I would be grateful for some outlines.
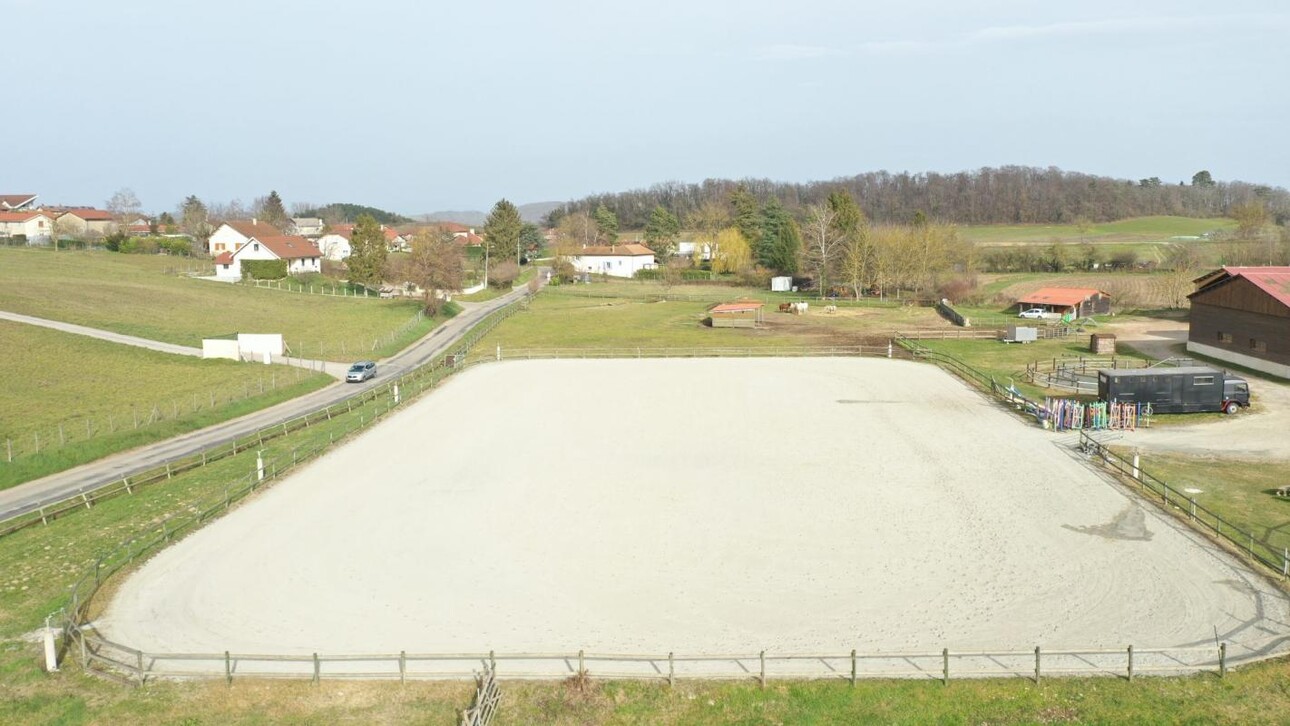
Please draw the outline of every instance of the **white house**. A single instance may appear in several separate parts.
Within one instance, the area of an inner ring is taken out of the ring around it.
[[[321,218],[311,218],[301,217],[299,218],[292,218],[293,234],[313,238],[317,237],[323,234],[325,224]]]
[[[0,195],[0,211],[17,211],[32,208],[38,195],[30,194],[11,194],[9,195]]]
[[[711,260],[711,248],[709,244],[692,241],[679,241],[677,247],[676,256],[690,258],[694,258],[698,255],[696,259],[703,260]]]
[[[341,225],[332,229],[317,239],[316,243],[324,257],[331,261],[341,261],[349,257],[352,252],[352,247],[350,241],[352,225]]]
[[[242,275],[241,263],[245,260],[287,260],[287,271],[290,275],[321,271],[321,252],[314,243],[300,236],[277,235],[260,237],[254,236],[235,251],[224,251],[215,257],[216,277],[228,279],[240,279]]]
[[[621,277],[633,277],[638,270],[655,268],[656,264],[653,251],[641,244],[630,243],[618,245],[584,246],[577,255],[571,257],[571,261],[577,271]]]
[[[53,229],[53,220],[47,215],[41,212],[23,211],[16,212],[0,212],[0,237],[12,237],[24,234],[29,244],[43,244],[49,242]]]
[[[237,220],[224,222],[213,232],[209,239],[209,250],[211,254],[217,257],[223,252],[234,253],[248,242],[253,237],[276,237],[283,236],[282,232],[272,225],[255,219],[249,220]]]

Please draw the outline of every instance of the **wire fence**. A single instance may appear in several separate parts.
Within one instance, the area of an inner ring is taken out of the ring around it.
[[[0,463],[7,463],[71,446],[81,445],[103,437],[141,430],[163,423],[178,421],[272,393],[279,388],[297,384],[309,374],[300,367],[273,369],[244,377],[236,383],[135,405],[127,409],[72,417],[53,423],[2,433],[3,447],[0,451]]]
[[[1197,502],[1191,494],[1176,488],[1142,468],[1139,456],[1128,457],[1114,451],[1083,429],[1079,436],[1079,446],[1083,452],[1117,474],[1134,482],[1142,493],[1152,500],[1158,498],[1164,509],[1180,517],[1201,531],[1214,536],[1251,560],[1264,566],[1283,579],[1290,575],[1290,547],[1277,547],[1256,536],[1254,532],[1228,520]]]
[[[387,351],[390,347],[405,338],[420,326],[424,325],[427,317],[423,309],[419,309],[414,315],[398,327],[382,335],[371,338],[327,343],[318,342],[307,344],[301,341],[284,340],[286,357],[290,360],[298,359],[306,363],[310,361],[318,362],[333,361],[348,362],[352,357],[377,356]]]
[[[301,294],[375,300],[381,299],[380,294],[359,283],[341,282],[304,282],[291,277],[285,279],[271,280],[250,279],[241,281],[241,284],[252,286],[258,289],[267,289]]]

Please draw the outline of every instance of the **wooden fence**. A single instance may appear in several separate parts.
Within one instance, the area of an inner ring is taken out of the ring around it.
[[[446,653],[324,654],[316,652],[285,655],[222,653],[150,653],[104,639],[88,625],[71,631],[70,645],[85,669],[138,686],[154,680],[222,679],[229,683],[237,679],[351,680],[455,680],[474,678],[481,689],[490,690],[478,677],[482,672],[492,679],[527,680],[562,680],[572,677],[611,680],[657,680],[673,685],[679,680],[747,680],[764,686],[772,680],[843,680],[906,678],[937,680],[947,684],[954,678],[1028,678],[1038,683],[1044,676],[1097,675],[1134,680],[1135,676],[1209,672],[1225,675],[1229,666],[1273,656],[1280,639],[1239,643],[1217,642],[1212,645],[1146,648],[1135,647],[1043,648],[983,650],[951,649],[881,652],[784,653],[769,651],[724,654],[644,653],[638,654],[578,652],[550,653]],[[483,701],[496,704],[496,693],[484,692]]]
[[[717,347],[646,347],[612,348],[503,348],[499,346],[493,351],[477,351],[476,356],[492,356],[494,360],[537,359],[610,359],[633,358],[790,357],[896,357],[908,359],[912,357],[906,350],[890,343],[884,346]]]
[[[501,692],[493,669],[490,667],[476,677],[476,693],[471,707],[462,711],[461,726],[489,726],[501,701]]]

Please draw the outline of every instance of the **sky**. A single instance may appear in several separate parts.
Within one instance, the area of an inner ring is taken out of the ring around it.
[[[1290,186],[1290,147],[1284,134],[1290,106],[1284,80],[1290,70],[1290,5],[1279,1],[1083,0],[1079,2],[798,0],[503,1],[369,0],[362,2],[243,0],[0,0],[0,24],[9,28],[0,47],[10,104],[1,116],[0,193],[38,193],[45,204],[103,204],[116,189],[131,187],[150,212],[172,209],[189,193],[211,201],[250,200],[275,189],[290,203],[358,202],[408,214],[450,209],[486,209],[503,196],[518,203],[568,199],[674,181],[751,177],[804,182],[876,170],[953,172],[1014,163],[1134,179],[1154,176],[1176,183],[1205,168],[1217,178]]]

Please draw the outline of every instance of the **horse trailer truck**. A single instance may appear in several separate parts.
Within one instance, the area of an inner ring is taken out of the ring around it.
[[[1187,367],[1130,369],[1104,369],[1098,371],[1098,396],[1100,400],[1150,404],[1153,413],[1179,413],[1220,411],[1231,414],[1243,407],[1249,407],[1249,387],[1245,380],[1211,367],[1191,366]]]

